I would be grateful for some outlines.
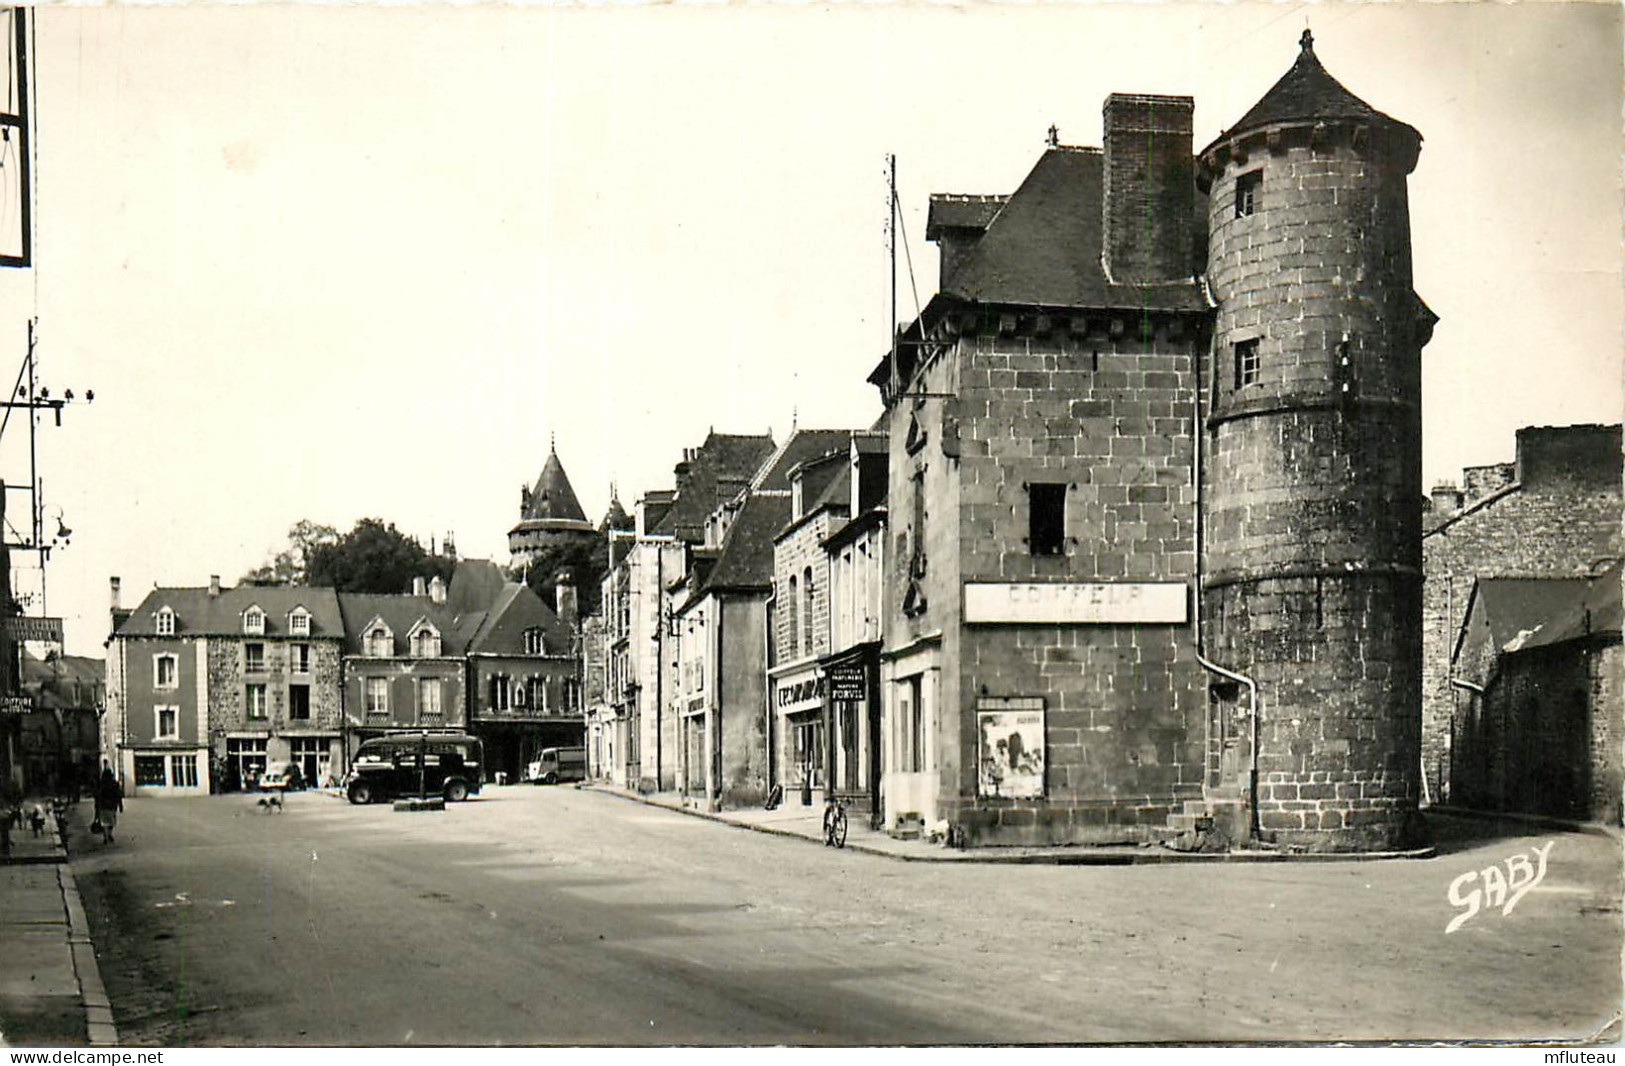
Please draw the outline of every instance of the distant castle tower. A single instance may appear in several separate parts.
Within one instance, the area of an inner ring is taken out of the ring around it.
[[[1419,158],[1420,133],[1357,99],[1325,71],[1305,30],[1294,67],[1239,121],[1200,154],[1198,182],[1209,194],[1209,282],[1217,308],[1205,411],[1201,571],[1206,656],[1257,683],[1257,717],[1249,721],[1247,691],[1217,689],[1210,726],[1209,787],[1250,793],[1264,836],[1321,849],[1389,849],[1411,843],[1418,803],[1421,681],[1421,351],[1437,320],[1413,291],[1406,180]]]
[[[593,525],[588,521],[557,455],[556,446],[550,446],[550,452],[533,488],[523,487],[521,491],[520,521],[508,533],[511,562],[515,567],[530,565],[547,547],[578,541],[595,542],[598,535]]]

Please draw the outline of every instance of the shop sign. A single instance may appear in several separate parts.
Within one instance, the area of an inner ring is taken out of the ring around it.
[[[1187,622],[1187,585],[1181,582],[1155,583],[1099,582],[1089,583],[1041,582],[1037,583],[966,583],[965,588],[965,622],[972,623],[1081,624],[1167,624]]]
[[[977,703],[978,745],[977,794],[983,798],[1041,798],[1044,794],[1045,760],[1045,719],[1044,700],[1040,697],[980,698]]]
[[[34,709],[32,698],[28,696],[10,696],[0,698],[0,714],[28,714]]]
[[[15,641],[46,642],[61,644],[63,640],[63,626],[62,619],[57,617],[11,616],[3,619],[3,633]]]
[[[827,674],[832,701],[862,702],[867,700],[867,670],[862,664],[850,664],[829,667]]]
[[[824,691],[824,679],[819,676],[808,676],[800,680],[792,681],[780,681],[776,687],[776,707],[782,711],[797,711],[821,705]]]

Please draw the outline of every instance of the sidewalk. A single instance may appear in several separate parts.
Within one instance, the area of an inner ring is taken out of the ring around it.
[[[1113,865],[1187,863],[1286,862],[1343,862],[1379,859],[1432,857],[1437,851],[1433,846],[1401,852],[1308,854],[1269,849],[1236,850],[1222,853],[1181,852],[1157,845],[1061,845],[1046,847],[990,847],[957,849],[919,839],[898,839],[869,827],[866,817],[849,810],[848,850],[912,862],[1073,865]],[[576,786],[730,825],[775,835],[798,838],[823,846],[822,803],[802,807],[798,795],[790,794],[778,809],[751,808],[710,811],[677,793],[642,794],[602,783],[589,782]]]
[[[0,1046],[114,1046],[118,1041],[111,1008],[101,981],[87,921],[64,845],[54,828],[37,838],[26,828],[13,833],[11,855],[0,862],[0,961]],[[71,808],[67,815],[68,824],[84,831],[78,812]]]

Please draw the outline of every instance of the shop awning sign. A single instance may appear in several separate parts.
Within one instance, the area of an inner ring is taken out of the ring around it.
[[[30,713],[34,708],[32,698],[28,696],[9,696],[0,698],[0,715],[20,715]]]
[[[827,672],[829,689],[833,701],[842,701],[861,702],[867,700],[867,671],[862,664],[831,666]]]

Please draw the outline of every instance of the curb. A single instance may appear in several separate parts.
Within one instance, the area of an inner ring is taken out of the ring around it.
[[[851,841],[843,849],[901,862],[946,864],[1096,866],[1251,863],[1331,863],[1433,858],[1438,854],[1435,845],[1400,851],[1349,853],[1295,853],[1272,851],[1244,851],[1217,853],[1186,853],[1135,847],[1134,851],[1096,852],[1057,847],[1053,853],[983,854],[987,849],[975,849],[942,856],[902,854]],[[733,820],[711,812],[659,802],[634,793],[588,786],[584,789],[736,828],[826,846],[822,840],[791,830]]]
[[[69,942],[85,1015],[89,1042],[92,1047],[111,1047],[118,1045],[118,1036],[110,1002],[101,978],[88,922],[74,875],[70,867],[64,863],[58,867],[58,878],[69,922]]]

